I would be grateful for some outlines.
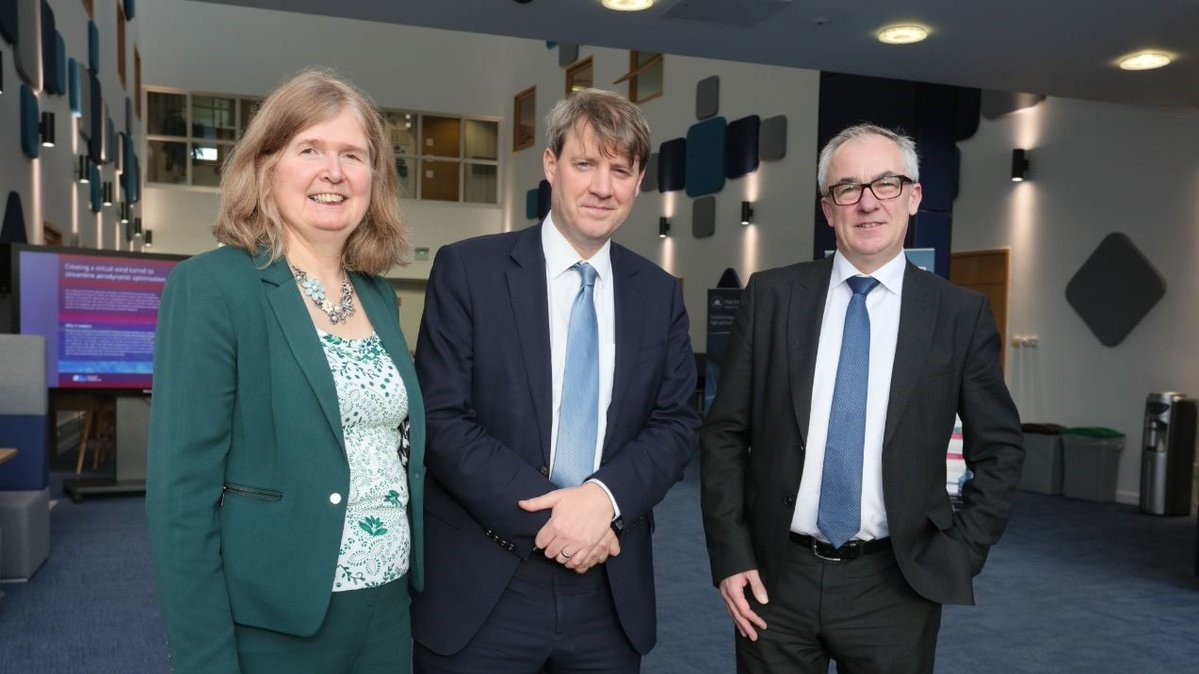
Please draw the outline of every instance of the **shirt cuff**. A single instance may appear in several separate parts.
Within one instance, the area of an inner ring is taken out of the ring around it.
[[[593,483],[602,488],[607,495],[613,508],[613,513],[612,521],[619,519],[621,515],[620,509],[612,493],[604,483],[597,479],[588,479],[586,483]]]

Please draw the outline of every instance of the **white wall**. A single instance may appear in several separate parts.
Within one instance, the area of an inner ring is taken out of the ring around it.
[[[1127,435],[1117,486],[1120,500],[1133,501],[1139,489],[1140,447],[1145,396],[1150,392],[1174,390],[1199,395],[1199,364],[1192,344],[1199,329],[1199,268],[1195,263],[1199,246],[1199,112],[1158,110],[1120,105],[1051,98],[1041,104],[982,124],[976,136],[962,143],[961,192],[954,209],[954,251],[1011,248],[1011,279],[1008,333],[1040,336],[1037,348],[1008,348],[1008,383],[1025,421],[1050,421],[1072,426],[1108,426]],[[1065,300],[1065,286],[1105,236],[1113,232],[1125,232],[1166,281],[1167,293],[1120,345],[1104,347]],[[1030,150],[1030,179],[1022,184],[1008,181],[1011,151],[1018,146]]]
[[[115,207],[105,208],[97,215],[90,212],[88,186],[75,183],[76,157],[87,152],[86,145],[77,134],[78,122],[71,114],[68,93],[53,95],[45,91],[36,91],[40,111],[54,112],[56,119],[56,147],[41,147],[39,159],[30,160],[22,153],[20,141],[20,91],[23,81],[16,71],[14,45],[5,44],[3,64],[5,92],[0,98],[0,126],[6,130],[0,137],[0,188],[0,209],[5,205],[9,190],[20,193],[26,224],[27,236],[31,242],[41,243],[44,222],[49,222],[63,233],[65,242],[69,244],[73,233],[77,233],[80,245],[85,247],[128,248],[123,236],[119,237]],[[122,85],[117,72],[116,0],[95,0],[95,20],[99,32],[100,78],[102,90],[117,132],[125,132],[125,97],[133,95],[134,80],[133,63],[134,46],[140,46],[140,13],[126,23],[127,91]],[[74,58],[86,67],[88,63],[88,16],[81,2],[74,0],[50,0],[57,31],[63,36],[67,58]],[[110,163],[100,168],[103,180],[113,181],[118,196],[114,166]],[[140,138],[140,130],[134,129],[133,135]]]

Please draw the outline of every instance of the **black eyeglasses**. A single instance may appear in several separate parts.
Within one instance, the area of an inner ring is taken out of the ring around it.
[[[867,187],[878,200],[889,200],[897,198],[902,193],[904,184],[914,183],[913,179],[900,175],[896,176],[884,176],[868,183],[843,183],[828,187],[828,195],[836,205],[845,206],[858,204],[861,199]]]

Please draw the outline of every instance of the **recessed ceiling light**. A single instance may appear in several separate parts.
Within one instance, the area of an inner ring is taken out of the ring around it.
[[[1134,71],[1143,70],[1148,70],[1163,67],[1171,63],[1172,59],[1171,55],[1158,51],[1146,50],[1123,57],[1119,60],[1118,65],[1121,69]]]
[[[601,0],[602,5],[609,9],[617,11],[641,11],[649,8],[654,4],[654,0]]]
[[[877,37],[880,42],[887,44],[908,44],[920,42],[927,38],[929,31],[927,27],[917,24],[895,24],[897,25],[886,26],[878,31]]]

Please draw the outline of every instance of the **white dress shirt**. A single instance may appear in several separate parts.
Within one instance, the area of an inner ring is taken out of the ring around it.
[[[861,528],[855,538],[867,540],[888,537],[889,531],[883,499],[882,474],[882,447],[897,340],[906,257],[902,252],[871,275],[880,285],[867,295],[866,304],[870,320],[870,349],[861,497]],[[817,524],[823,468],[829,421],[846,313],[853,294],[846,281],[850,276],[864,275],[837,251],[834,258],[822,321],[811,398],[810,417],[806,437],[805,461],[791,527],[792,531],[825,540]]]
[[[546,279],[548,294],[548,317],[550,332],[552,387],[552,416],[550,466],[551,475],[556,454],[570,314],[581,284],[581,274],[572,267],[583,260],[597,271],[593,294],[599,341],[599,376],[597,434],[593,470],[599,468],[606,431],[607,411],[611,401],[615,358],[614,293],[609,241],[589,259],[585,260],[580,256],[552,222],[552,215],[547,215],[541,229],[542,246],[546,264]],[[597,480],[590,480],[603,488],[608,494],[618,517],[619,509],[606,485]]]

